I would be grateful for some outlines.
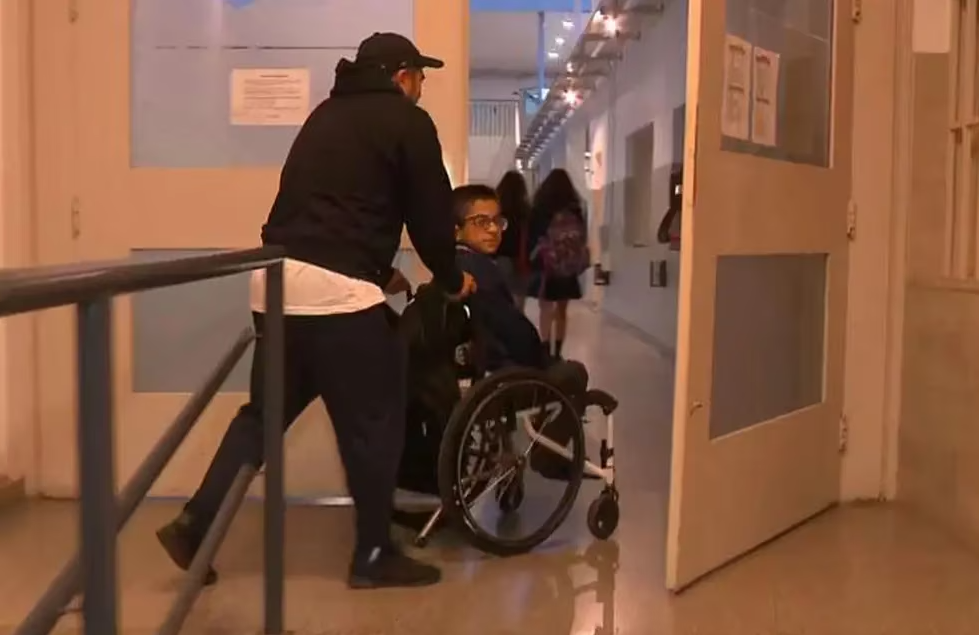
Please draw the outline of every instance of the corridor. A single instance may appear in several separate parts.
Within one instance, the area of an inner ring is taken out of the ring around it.
[[[421,555],[444,568],[446,581],[428,590],[347,591],[344,581],[352,535],[349,509],[293,506],[288,512],[286,535],[286,626],[297,635],[966,635],[977,632],[977,581],[972,572],[974,554],[893,505],[849,506],[833,510],[672,597],[663,588],[663,551],[669,471],[672,363],[655,344],[583,306],[574,311],[567,355],[584,360],[592,371],[593,382],[620,397],[616,435],[618,473],[621,484],[622,520],[617,534],[607,543],[594,542],[585,527],[585,510],[599,486],[588,482],[564,526],[541,550],[509,559],[491,558],[469,548],[444,531]],[[75,503],[33,500],[0,512],[0,635],[10,633],[75,548]],[[227,635],[260,632],[262,611],[261,506],[245,504],[216,560],[221,581],[201,594],[182,632],[194,635]],[[157,546],[152,531],[174,514],[175,502],[147,501],[128,524],[119,541],[122,633],[141,635],[155,632],[176,594],[180,576]],[[81,632],[77,615],[69,613],[54,632],[62,634]]]

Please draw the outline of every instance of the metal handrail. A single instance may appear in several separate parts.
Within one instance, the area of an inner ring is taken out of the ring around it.
[[[82,610],[85,635],[118,635],[118,623],[115,549],[117,536],[256,336],[250,328],[244,331],[149,453],[116,500],[113,453],[111,341],[112,296],[224,276],[266,267],[266,316],[262,338],[265,360],[264,442],[265,446],[265,634],[283,634],[284,549],[283,404],[283,320],[282,251],[274,246],[152,263],[120,261],[12,270],[0,273],[0,317],[73,303],[77,305],[78,343],[78,427],[81,547],[78,554],[67,563],[18,628],[14,635],[38,635],[50,633],[74,595],[81,589],[85,594]],[[210,528],[159,633],[171,635],[178,633],[202,586],[204,577],[256,471],[250,465],[241,470]]]
[[[253,249],[232,251],[153,262],[135,262],[125,259],[74,264],[3,270],[0,274],[0,317],[43,309],[84,302],[100,296],[113,296],[221,277],[270,266],[281,260],[285,253],[278,247],[263,247]]]

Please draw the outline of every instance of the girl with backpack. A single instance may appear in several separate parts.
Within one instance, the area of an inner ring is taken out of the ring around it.
[[[528,295],[538,299],[540,308],[539,329],[546,354],[560,359],[567,330],[568,301],[582,299],[582,291],[579,278],[589,266],[586,221],[582,201],[567,172],[562,169],[553,169],[536,190],[532,204],[528,243],[532,246],[530,262],[532,272],[528,287]]]

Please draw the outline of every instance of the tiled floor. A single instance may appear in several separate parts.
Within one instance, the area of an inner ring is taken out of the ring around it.
[[[553,540],[534,554],[499,560],[473,551],[449,534],[440,535],[421,557],[443,565],[447,581],[429,590],[348,592],[343,581],[351,538],[349,509],[293,507],[287,517],[287,626],[298,635],[951,635],[977,633],[977,579],[972,571],[976,553],[962,548],[891,506],[837,508],[699,583],[678,597],[663,591],[664,516],[668,471],[671,364],[639,339],[583,310],[575,314],[575,335],[568,354],[588,361],[597,385],[611,388],[622,400],[617,432],[618,462],[623,498],[623,520],[613,542],[595,543],[585,528],[585,509],[597,486],[586,485],[579,505]],[[0,634],[10,633],[74,547],[75,507],[72,503],[37,502],[0,514]],[[258,633],[261,629],[261,508],[250,503],[242,511],[217,559],[222,582],[201,595],[183,632],[204,635]],[[153,634],[173,599],[180,578],[152,540],[152,530],[175,512],[172,503],[147,503],[135,516],[120,539],[123,633]],[[56,633],[78,633],[76,615],[67,615]]]

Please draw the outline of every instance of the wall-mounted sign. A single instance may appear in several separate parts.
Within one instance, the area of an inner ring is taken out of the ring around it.
[[[231,76],[231,124],[241,126],[301,126],[310,112],[310,71],[306,67],[292,69],[233,69]]]
[[[769,146],[775,146],[777,139],[777,120],[779,69],[780,58],[778,53],[754,46],[752,58],[752,126],[751,139],[753,143]]]
[[[746,40],[730,34],[725,37],[723,104],[722,108],[722,135],[748,141],[750,134],[750,97],[752,45]]]

